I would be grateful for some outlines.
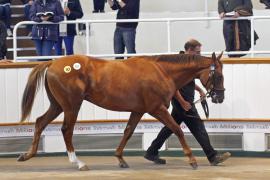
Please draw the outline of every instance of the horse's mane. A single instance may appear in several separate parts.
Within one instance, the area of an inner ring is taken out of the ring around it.
[[[152,56],[152,60],[159,62],[165,62],[176,63],[189,64],[193,63],[197,64],[201,64],[203,62],[202,60],[206,58],[208,59],[209,58],[198,55],[182,54],[173,54],[171,55],[160,55]]]

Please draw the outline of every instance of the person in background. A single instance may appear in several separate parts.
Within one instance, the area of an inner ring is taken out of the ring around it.
[[[3,20],[6,26],[7,30],[7,34],[10,38],[12,36],[11,23],[11,7],[10,9],[11,0],[0,0],[0,19]]]
[[[76,28],[76,24],[60,24],[58,41],[56,43],[54,47],[57,55],[63,55],[62,50],[62,43],[64,39],[64,41],[66,50],[66,54],[69,55],[75,54],[73,48],[75,35],[77,35]],[[64,12],[66,20],[75,20],[83,17],[83,13],[80,2],[79,0],[60,0],[61,3],[64,10]]]
[[[7,32],[6,27],[3,21],[1,19],[0,21],[0,60],[2,60],[6,58],[7,49],[6,44]]]
[[[40,23],[43,22],[49,22],[58,23],[64,20],[64,14],[63,9],[59,0],[36,0],[32,5],[32,6],[30,10],[30,20]],[[55,43],[58,39],[58,25],[56,24],[35,24],[32,28],[32,38],[34,41],[36,47],[36,51],[38,56],[50,56],[52,53],[52,49]]]
[[[265,6],[266,9],[270,9],[270,0],[260,0],[260,4],[261,3],[265,4],[266,8]]]
[[[99,13],[98,12],[102,13],[106,12],[104,10],[105,4],[105,0],[93,0],[94,10],[91,12],[95,13]]]
[[[205,97],[206,96],[204,92],[200,87],[195,84],[195,80],[192,81],[179,90],[177,90],[172,100],[173,109],[171,114],[175,121],[180,125],[184,121],[190,131],[196,139],[201,146],[209,161],[211,165],[216,165],[223,162],[228,159],[232,155],[228,152],[223,154],[219,154],[212,146],[210,142],[208,134],[205,128],[204,123],[201,119],[193,102],[194,100],[195,90],[198,91],[201,97]],[[171,136],[172,132],[170,129],[164,126],[159,133],[157,137],[153,141],[150,147],[148,148],[144,157],[148,160],[152,161],[157,164],[166,164],[166,160],[159,158],[158,151],[162,146],[167,139]],[[199,55],[201,51],[201,43],[194,39],[191,39],[185,43],[184,47],[186,52],[180,51],[181,55],[182,53],[194,55]]]
[[[114,34],[114,53],[117,54],[123,54],[125,51],[125,47],[128,53],[136,53],[135,46],[136,33],[136,29],[138,24],[138,22],[119,23],[120,22],[116,23],[116,28]],[[139,17],[140,5],[140,0],[108,0],[109,6],[110,4],[111,9],[116,10],[118,10],[117,15],[117,19],[138,19]],[[116,57],[116,59],[123,59],[123,57]]]
[[[247,51],[250,49],[251,45],[251,32],[250,21],[248,20],[224,20],[223,25],[223,33],[227,52],[232,51]],[[252,10],[253,6],[251,0],[219,0],[218,3],[218,11],[220,18],[229,17],[237,18],[241,16],[252,16],[253,14]],[[240,57],[246,55],[244,54],[236,54],[232,55],[232,54],[227,56],[232,57]],[[255,31],[254,34],[254,40],[255,44],[258,37]]]
[[[25,19],[26,21],[30,21],[29,12],[30,14],[30,9],[34,1],[35,0],[21,0],[24,5],[24,11]],[[32,32],[32,25],[27,25],[26,27],[29,32],[28,36],[31,36],[32,35],[31,30]]]

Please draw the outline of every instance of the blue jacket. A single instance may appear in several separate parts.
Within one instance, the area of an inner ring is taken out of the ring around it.
[[[67,20],[75,20],[83,17],[83,13],[80,2],[79,0],[68,0],[68,8],[69,8],[71,13],[65,17],[67,17]],[[76,35],[76,24],[68,24],[67,27],[67,34],[68,36],[72,36]]]
[[[54,23],[57,23],[64,20],[64,13],[61,4],[58,0],[46,0],[46,4],[44,6],[43,1],[44,0],[35,0],[33,4],[30,9],[30,20],[37,22],[42,22],[41,18],[35,14],[38,14],[36,13],[49,12],[53,12],[54,16],[48,20]],[[47,40],[56,41],[58,40],[58,26],[60,25],[52,24],[34,24],[32,28],[32,39],[43,39]]]

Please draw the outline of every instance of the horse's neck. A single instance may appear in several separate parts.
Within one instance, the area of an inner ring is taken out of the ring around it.
[[[175,83],[176,89],[179,89],[194,79],[199,77],[200,74],[204,69],[209,68],[212,62],[213,61],[209,58],[202,60],[201,59],[202,63],[192,63],[188,64],[174,63],[167,64],[166,66],[163,66],[168,75],[172,78]]]

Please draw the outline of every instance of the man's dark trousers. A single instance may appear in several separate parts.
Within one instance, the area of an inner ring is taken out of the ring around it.
[[[217,151],[214,150],[210,143],[209,137],[207,132],[206,131],[204,124],[199,115],[194,105],[193,105],[191,109],[189,111],[185,112],[181,107],[177,107],[173,106],[172,114],[171,114],[174,119],[179,125],[184,121],[190,131],[201,146],[207,157],[210,162],[212,162],[217,154]],[[159,133],[157,137],[152,143],[150,147],[148,148],[147,153],[151,155],[158,155],[158,151],[162,146],[167,139],[171,136],[172,132],[170,129],[165,126],[164,126],[160,132]]]

